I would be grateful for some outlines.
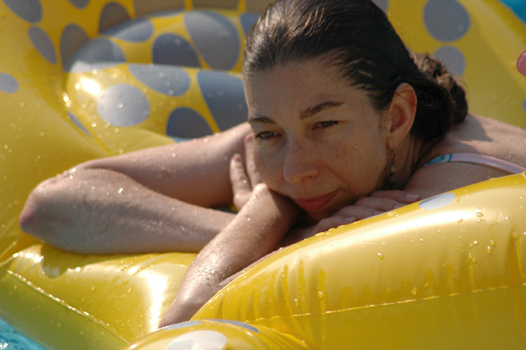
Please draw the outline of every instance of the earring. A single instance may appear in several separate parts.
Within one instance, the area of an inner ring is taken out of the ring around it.
[[[387,182],[389,189],[393,189],[395,184],[395,175],[397,170],[395,164],[395,160],[396,152],[394,149],[392,152],[391,161],[389,169],[389,174],[387,180]]]

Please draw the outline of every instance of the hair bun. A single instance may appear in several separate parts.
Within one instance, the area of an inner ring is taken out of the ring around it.
[[[457,123],[463,120],[466,116],[468,112],[468,105],[464,88],[463,88],[459,82],[447,69],[444,63],[438,60],[426,53],[422,53],[413,55],[415,63],[420,70],[448,92],[454,105],[453,111],[453,123]]]

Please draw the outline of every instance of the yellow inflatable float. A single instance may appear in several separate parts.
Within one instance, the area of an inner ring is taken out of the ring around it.
[[[228,128],[247,117],[239,68],[245,34],[267,2],[254,0],[0,0],[0,127],[0,317],[47,349],[131,349],[236,348],[329,349],[337,348],[444,349],[487,348],[520,349],[526,346],[526,176],[515,175],[463,188],[395,211],[321,234],[281,251],[240,276],[205,305],[190,322],[156,331],[157,325],[173,299],[182,277],[195,255],[179,253],[126,256],[84,256],[59,251],[23,234],[17,220],[26,198],[36,184],[83,161],[205,135]],[[526,27],[497,0],[377,0],[410,48],[433,53],[466,81],[471,111],[526,128],[526,84],[515,68],[515,61],[526,46]]]

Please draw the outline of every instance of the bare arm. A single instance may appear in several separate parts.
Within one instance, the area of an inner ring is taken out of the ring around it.
[[[234,215],[213,210],[203,207],[231,204],[232,192],[229,179],[229,161],[234,153],[244,154],[243,141],[250,129],[245,123],[226,132],[198,140],[130,153],[120,156],[90,161],[80,165],[66,173],[45,181],[35,188],[27,201],[20,218],[21,227],[27,232],[57,247],[71,251],[94,254],[133,253],[164,251],[198,251],[232,220]]]
[[[161,322],[161,327],[171,324],[188,320],[220,289],[229,281],[229,277],[276,249],[280,241],[297,219],[300,211],[291,201],[269,190],[265,184],[258,184],[255,189],[252,196],[233,221],[204,248],[190,267],[183,281],[172,306]]]

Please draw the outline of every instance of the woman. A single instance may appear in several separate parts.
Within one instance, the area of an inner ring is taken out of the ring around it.
[[[225,133],[195,141],[86,163],[38,186],[29,198],[20,220],[25,231],[63,249],[86,253],[130,253],[160,251],[202,250],[190,268],[163,325],[187,319],[237,272],[278,248],[332,227],[369,217],[436,194],[473,183],[523,170],[526,165],[525,130],[468,114],[463,90],[441,64],[426,56],[412,57],[381,10],[368,0],[282,0],[269,7],[249,33],[246,45],[244,72],[249,121]],[[239,210],[237,215],[206,209],[211,206],[230,204],[232,199]]]

